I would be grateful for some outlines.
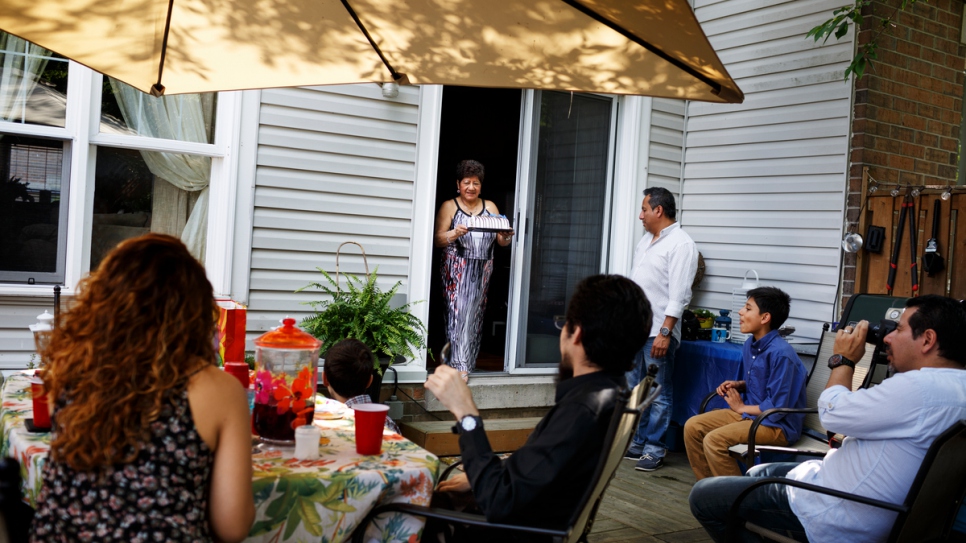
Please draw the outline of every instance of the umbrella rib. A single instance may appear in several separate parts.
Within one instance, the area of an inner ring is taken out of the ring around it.
[[[617,32],[626,38],[641,46],[689,74],[710,86],[713,94],[718,95],[721,91],[721,85],[709,77],[699,72],[689,65],[669,55],[650,43],[641,38],[630,31],[613,22],[575,0],[561,0],[566,4],[583,13],[598,22]]]
[[[403,75],[398,73],[390,64],[385,56],[368,31],[365,27],[355,11],[350,5],[348,0],[341,0],[342,3],[370,44],[390,73],[394,81],[397,81],[404,77]]]
[[[165,88],[161,83],[164,64],[165,60],[167,44],[169,33],[174,0],[169,0],[169,2],[165,26],[162,42],[158,72],[158,79],[156,84],[152,85],[151,89],[151,94],[154,96],[159,97],[164,94]]]

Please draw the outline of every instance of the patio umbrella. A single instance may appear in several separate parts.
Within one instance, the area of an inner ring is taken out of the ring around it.
[[[0,28],[146,92],[174,94],[275,87],[394,81],[415,84],[434,84],[648,95],[728,103],[742,102],[743,94],[725,70],[700,27],[687,0],[516,0],[511,2],[479,0],[4,0],[0,16]]]

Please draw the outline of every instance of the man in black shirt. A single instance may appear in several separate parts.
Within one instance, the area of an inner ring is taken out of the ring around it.
[[[524,445],[505,460],[500,460],[492,451],[470,391],[456,370],[442,365],[427,379],[426,386],[456,418],[465,473],[439,483],[438,492],[470,492],[485,516],[492,522],[524,523],[552,528],[564,528],[586,489],[603,451],[603,442],[619,388],[627,385],[623,375],[631,367],[634,357],[647,340],[651,321],[650,306],[642,290],[632,281],[619,275],[598,275],[586,278],[578,284],[569,304],[565,320],[559,321],[561,355],[555,405],[536,427]]]

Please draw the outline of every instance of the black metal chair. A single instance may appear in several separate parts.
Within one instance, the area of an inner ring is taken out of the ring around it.
[[[19,543],[27,540],[34,510],[22,501],[20,465],[15,458],[0,458],[0,543]]]
[[[895,504],[783,478],[763,478],[747,488],[736,499],[729,513],[728,541],[738,541],[741,527],[758,534],[765,538],[782,543],[798,543],[791,539],[741,519],[739,511],[742,500],[758,487],[770,484],[782,484],[805,489],[897,512],[898,513],[887,543],[919,543],[949,541],[953,523],[966,494],[966,421],[962,419],[937,437],[928,450],[906,497],[902,504]]]
[[[586,542],[603,495],[629,446],[643,410],[652,403],[659,393],[661,387],[653,381],[658,369],[653,365],[647,377],[632,391],[621,390],[603,444],[604,452],[589,484],[566,528],[556,529],[522,525],[488,522],[484,516],[438,508],[396,503],[384,504],[371,510],[352,534],[354,543],[363,543],[366,527],[379,515],[389,512],[401,512],[449,523],[542,536],[557,543]],[[441,479],[445,479],[456,465],[445,470]]]
[[[756,417],[750,428],[747,443],[735,445],[729,448],[730,456],[750,467],[762,451],[785,454],[811,456],[824,456],[829,449],[827,434],[818,417],[817,400],[826,387],[830,372],[825,362],[833,353],[835,332],[824,330],[821,336],[816,362],[806,381],[806,395],[808,408],[775,408],[766,410]],[[798,441],[786,447],[771,445],[756,445],[756,432],[766,418],[779,413],[805,413],[803,433]],[[861,360],[857,361],[853,376],[852,390],[869,386],[870,369],[874,358],[875,346],[867,343],[866,353]],[[704,398],[698,413],[704,413],[710,401],[718,395],[713,391]]]

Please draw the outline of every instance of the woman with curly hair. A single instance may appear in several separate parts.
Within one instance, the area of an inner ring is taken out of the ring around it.
[[[82,281],[72,307],[62,315],[45,352],[44,382],[55,404],[50,455],[43,471],[43,485],[31,531],[31,541],[239,541],[247,536],[254,516],[252,485],[250,421],[246,395],[235,378],[216,368],[213,341],[217,314],[212,288],[202,267],[178,239],[165,235],[151,234],[124,241],[106,257],[97,270]]]

